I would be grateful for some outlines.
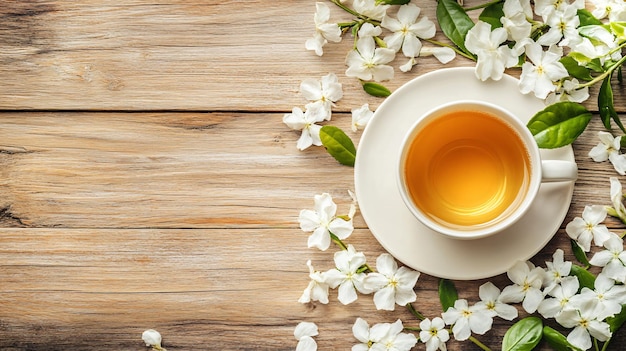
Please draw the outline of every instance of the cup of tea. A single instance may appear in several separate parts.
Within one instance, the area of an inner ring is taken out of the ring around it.
[[[477,239],[504,231],[524,215],[533,203],[542,182],[574,181],[577,177],[577,167],[575,162],[555,160],[541,160],[539,149],[531,133],[520,119],[502,107],[482,101],[464,100],[442,105],[420,116],[407,133],[401,145],[397,170],[397,180],[404,203],[417,219],[432,230],[456,239]]]

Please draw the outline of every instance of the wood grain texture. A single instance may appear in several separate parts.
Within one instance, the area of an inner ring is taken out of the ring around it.
[[[301,0],[284,2],[263,0],[245,1],[128,1],[123,4],[104,4],[98,1],[6,1],[0,7],[0,109],[71,110],[209,110],[284,111],[305,104],[297,93],[301,80],[333,72],[338,75],[347,93],[337,108],[344,111],[360,106],[364,100],[371,100],[361,89],[358,80],[346,77],[344,59],[352,44],[350,35],[340,43],[326,45],[323,58],[304,48],[304,43],[314,32],[313,15],[315,8],[314,2]],[[385,85],[393,90],[409,80],[427,72],[444,67],[433,57],[423,57],[410,73],[396,72],[396,77]],[[435,19],[435,1],[419,3],[424,15]],[[332,18],[339,22],[350,19],[341,11],[332,7]],[[472,61],[459,57],[447,66],[473,66]],[[619,111],[626,111],[626,104],[619,99],[615,105]],[[393,63],[397,68],[404,63],[404,58],[398,57]],[[625,92],[616,85],[616,96]],[[509,70],[512,75],[519,75],[518,70]],[[436,39],[446,40],[439,34]],[[597,109],[592,102],[588,107]]]
[[[298,93],[300,81],[336,72],[344,88],[344,98],[336,105],[331,123],[349,131],[351,109],[368,102],[374,110],[382,100],[365,95],[358,80],[346,77],[344,59],[352,38],[327,46],[323,58],[305,50],[303,42],[313,34],[314,1],[234,1],[132,0],[123,2],[32,0],[0,3],[0,254],[0,351],[106,350],[145,350],[140,332],[151,327],[161,331],[167,350],[294,350],[293,329],[299,321],[315,321],[321,329],[317,340],[320,350],[346,350],[356,343],[350,328],[358,316],[373,324],[402,318],[410,326],[418,323],[400,306],[395,312],[376,311],[370,296],[362,296],[352,305],[342,306],[331,291],[331,304],[301,304],[296,301],[308,282],[307,259],[320,271],[333,268],[333,252],[306,248],[307,235],[298,228],[298,211],[313,207],[313,195],[330,192],[341,213],[347,212],[351,201],[347,191],[353,188],[353,169],[339,165],[321,147],[299,152],[295,147],[298,135],[282,123],[283,114],[307,103]],[[580,172],[568,216],[550,243],[531,260],[543,266],[557,248],[565,248],[567,259],[572,259],[564,224],[581,214],[586,205],[609,205],[609,177],[618,176],[609,163],[593,163],[586,153],[599,142],[595,134],[603,128],[596,114],[589,128],[573,146]],[[440,315],[436,278],[422,274],[416,287],[418,309],[428,317]],[[370,264],[384,251],[357,214],[354,233],[347,241],[366,254]],[[387,86],[394,89],[416,76],[443,67],[432,58],[424,58],[410,74],[399,73]],[[510,322],[496,320],[493,331],[479,339],[496,351]],[[461,297],[476,302],[481,281],[455,281]],[[615,85],[616,109],[626,111],[623,89]],[[471,343],[448,342],[448,350],[477,350]],[[626,230],[620,222],[610,217],[605,223],[617,233]],[[612,350],[626,344],[626,331],[614,337]],[[505,274],[488,279],[500,287],[510,284]],[[432,19],[435,1],[418,3]],[[459,58],[448,66],[469,66],[473,63]],[[341,21],[343,14],[333,7],[332,16]],[[347,131],[357,144],[361,134]]]

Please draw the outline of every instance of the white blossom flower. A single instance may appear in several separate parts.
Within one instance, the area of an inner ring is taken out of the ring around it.
[[[364,129],[367,124],[373,115],[373,111],[369,110],[369,105],[367,103],[358,108],[351,109],[352,118],[351,131],[356,132],[361,129]]]
[[[338,300],[345,305],[354,302],[357,298],[357,291],[366,294],[371,293],[371,290],[365,288],[363,282],[366,274],[358,271],[366,262],[365,255],[361,252],[357,253],[355,249],[352,245],[348,245],[346,250],[339,251],[334,254],[334,259],[336,268],[328,271],[324,274],[326,283],[333,289],[339,287],[338,292]]]
[[[584,350],[590,349],[592,345],[591,336],[601,341],[605,341],[612,336],[608,324],[598,320],[595,311],[595,303],[590,300],[581,306],[579,310],[570,309],[564,310],[556,316],[557,323],[565,327],[574,329],[567,335],[567,341],[574,346]]]
[[[379,342],[387,331],[385,327],[379,324],[373,326],[371,329],[369,325],[365,320],[361,318],[357,318],[352,328],[353,334],[356,339],[362,343],[357,344],[352,347],[352,351],[369,351],[373,345]]]
[[[561,283],[562,280],[570,274],[572,265],[572,262],[568,261],[564,261],[564,253],[562,249],[557,249],[553,255],[553,262],[546,262],[547,267],[544,282],[545,289],[544,290],[544,294],[550,294],[552,289],[556,286]]]
[[[382,20],[385,15],[387,10],[390,6],[388,5],[380,4],[375,0],[353,0],[353,7],[355,11],[363,15],[371,18],[377,20]]]
[[[321,129],[321,126],[315,123],[324,121],[327,117],[327,113],[321,104],[314,103],[312,104],[307,104],[306,112],[304,112],[298,107],[294,107],[291,114],[284,114],[283,121],[290,129],[301,131],[301,135],[297,142],[297,148],[300,150],[304,150],[313,145],[320,146],[322,145],[319,133]]]
[[[333,201],[331,195],[327,193],[314,196],[315,206],[315,210],[302,210],[298,219],[302,230],[306,232],[314,232],[309,236],[308,243],[308,247],[315,247],[323,251],[329,248],[331,241],[330,233],[342,240],[350,236],[353,231],[353,227],[352,220],[347,220],[336,216],[337,206]]]
[[[437,47],[423,46],[420,52],[419,56],[423,57],[428,56],[434,56],[440,63],[445,64],[453,60],[457,56],[454,50],[448,47]]]
[[[544,297],[541,289],[545,272],[541,267],[535,267],[531,262],[518,261],[507,271],[507,275],[514,284],[504,288],[500,296],[500,300],[505,303],[515,303],[522,302],[522,307],[529,313],[534,313]]]
[[[580,103],[586,101],[589,97],[589,87],[587,86],[580,88],[579,81],[575,78],[570,79],[565,79],[561,85],[557,87],[557,90],[548,94],[545,101],[546,105],[554,104],[554,103],[562,101],[567,101],[576,102]]]
[[[142,339],[146,344],[146,346],[150,347],[154,350],[159,351],[166,351],[166,349],[161,346],[162,339],[161,334],[157,331],[153,329],[147,329],[149,330],[145,330],[142,334]]]
[[[309,278],[311,279],[307,287],[303,292],[303,293],[297,302],[302,303],[308,303],[312,301],[319,301],[320,303],[327,304],[329,300],[328,301],[329,288],[328,284],[325,282],[325,278],[320,271],[316,271],[312,265],[311,260],[308,260],[306,263],[309,269]]]
[[[596,205],[591,206],[585,206],[582,217],[576,217],[566,225],[566,233],[577,242],[580,247],[586,252],[590,251],[591,240],[598,246],[602,246],[604,242],[610,238],[610,233],[606,225],[599,224],[605,220],[607,213],[605,206]]]
[[[589,262],[591,264],[595,266],[603,267],[602,274],[610,278],[622,283],[626,282],[626,252],[624,249],[623,239],[612,233],[609,239],[604,242],[604,246],[607,250],[596,252]]]
[[[611,49],[606,45],[596,40],[592,41],[589,37],[583,37],[581,41],[577,43],[570,45],[571,53],[572,57],[575,58],[580,65],[584,65],[590,62],[595,59],[599,59],[600,63],[603,64],[606,60],[611,58]]]
[[[323,56],[323,48],[329,41],[334,42],[341,42],[341,30],[336,23],[328,23],[330,16],[330,9],[324,2],[316,2],[316,12],[314,16],[315,27],[316,31],[313,38],[308,39],[305,43],[306,50],[313,50],[319,56]]]
[[[534,6],[535,14],[539,16],[543,16],[546,11],[564,11],[566,7],[573,6],[578,9],[583,9],[585,5],[585,0],[574,0],[573,2],[565,0],[534,0],[535,8]]]
[[[626,300],[626,286],[622,284],[616,284],[616,281],[603,274],[599,274],[594,283],[594,289],[592,290],[586,287],[582,287],[580,294],[572,298],[572,303],[578,307],[579,309],[585,307],[588,302],[592,301],[595,309],[594,314],[598,320],[603,320],[606,318],[614,315],[620,313],[623,304]]]
[[[423,57],[434,56],[440,63],[444,64],[448,63],[453,60],[456,56],[455,51],[448,47],[436,47],[422,46],[418,56]],[[403,72],[407,72],[411,70],[418,62],[417,57],[411,57],[407,62],[398,68]]]
[[[418,19],[421,9],[417,6],[413,4],[407,4],[400,7],[397,13],[397,19],[393,18],[388,15],[384,15],[381,26],[394,33],[384,38],[384,40],[390,49],[397,51],[401,50],[406,57],[412,58],[418,56],[422,47],[420,39],[429,39],[435,36],[436,30],[434,23],[424,16]]]
[[[348,67],[345,73],[347,76],[354,77],[364,80],[386,81],[393,78],[394,72],[392,67],[386,64],[392,61],[395,57],[395,51],[387,48],[376,48],[375,40],[372,38],[359,38],[356,43],[356,49],[349,52],[345,62]]]
[[[357,34],[357,38],[362,39],[367,39],[365,38],[373,39],[376,37],[380,36],[382,33],[382,28],[379,26],[374,26],[373,24],[369,23],[364,23],[359,29],[358,33]]]
[[[390,324],[388,323],[383,323],[382,326],[387,330],[379,342],[373,345],[372,346],[371,351],[410,351],[417,343],[417,339],[414,334],[406,333],[402,333],[404,327],[402,322],[399,318],[396,322]]]
[[[569,45],[570,42],[577,42],[581,39],[577,28],[580,24],[580,20],[577,14],[578,9],[574,6],[567,6],[562,10],[558,10],[552,9],[545,11],[542,17],[544,21],[550,28],[547,32],[537,39],[537,43],[544,46],[549,46],[557,44],[561,46]]]
[[[501,291],[492,282],[487,282],[479,287],[479,296],[481,300],[474,305],[479,309],[483,309],[492,317],[499,317],[508,320],[512,320],[518,317],[518,310],[513,306],[504,303],[499,300]]]
[[[331,109],[335,102],[339,101],[343,96],[342,84],[338,82],[338,77],[333,73],[329,73],[318,80],[309,78],[302,81],[300,87],[300,93],[308,100],[312,102],[319,102],[327,112],[326,120],[330,120],[331,116]]]
[[[455,339],[460,341],[467,340],[471,335],[471,333],[479,334],[483,334],[490,330],[494,319],[482,308],[475,306],[469,307],[467,300],[463,299],[459,299],[454,302],[454,307],[450,307],[446,312],[442,313],[443,320],[449,325],[453,325],[452,330]]]
[[[503,7],[504,16],[499,19],[508,34],[507,39],[516,42],[530,37],[532,26],[529,20],[533,18],[532,9],[529,0],[505,0]]]
[[[554,297],[544,299],[539,305],[537,311],[545,318],[553,318],[560,314],[563,310],[570,309],[574,309],[572,301],[572,297],[577,294],[579,287],[579,283],[578,278],[569,276],[562,279],[559,284],[555,286],[551,289],[550,296]]]
[[[399,319],[394,323],[380,323],[375,325],[370,328],[367,322],[361,318],[358,317],[352,328],[354,337],[362,343],[353,346],[351,351],[383,351],[387,350],[400,351],[409,351],[417,343],[417,339],[413,334],[401,333],[404,327],[402,323]]]
[[[426,351],[434,351],[438,350],[445,351],[447,350],[445,343],[449,340],[449,333],[447,329],[445,329],[445,323],[442,318],[436,317],[431,320],[427,318],[421,321],[419,325],[421,330],[419,334],[419,339],[424,343],[426,347]]]
[[[310,322],[300,322],[294,330],[294,336],[298,341],[296,351],[317,351],[317,344],[313,338],[313,336],[317,336],[319,334],[317,324]]]
[[[477,56],[477,61],[475,73],[478,79],[485,81],[488,79],[499,80],[502,78],[505,68],[512,67],[518,63],[518,58],[511,48],[506,45],[502,45],[507,39],[508,34],[504,28],[497,28],[491,31],[491,25],[482,21],[478,21],[467,34],[465,41],[466,48]]]
[[[348,218],[353,219],[355,215],[358,210],[358,201],[356,197],[356,194],[350,190],[348,190],[348,193],[350,197],[352,200],[349,211],[348,216]]]
[[[365,288],[375,291],[374,298],[374,302],[377,309],[382,310],[394,310],[396,304],[403,306],[416,300],[416,295],[413,289],[419,277],[420,273],[403,266],[398,268],[397,263],[391,255],[384,253],[377,258],[376,265],[377,272],[368,274],[364,282]]]
[[[523,94],[527,94],[533,91],[535,96],[541,99],[545,99],[549,93],[556,91],[556,86],[554,83],[568,76],[569,75],[563,64],[559,61],[563,55],[563,49],[553,45],[546,51],[537,43],[531,43],[526,45],[526,54],[530,62],[526,61],[522,66],[522,71],[519,83],[520,90]]]
[[[609,21],[613,22],[616,21],[623,21],[624,19],[623,15],[626,10],[626,5],[623,0],[592,0],[588,1],[593,5],[593,10],[590,12],[598,19],[603,19],[608,17]]]
[[[612,164],[615,170],[621,175],[626,175],[626,155],[620,153],[621,136],[614,137],[608,132],[601,131],[597,133],[600,141],[600,143],[591,149],[588,155],[590,157],[596,162],[602,162],[609,160]]]
[[[608,60],[613,60],[618,61],[621,57],[621,50],[616,50],[618,43],[617,39],[614,34],[602,25],[589,25],[578,28],[579,32],[582,37],[578,42],[570,43],[571,54],[582,66],[594,59],[598,59],[602,65]]]
[[[626,207],[623,202],[624,198],[622,186],[619,180],[615,177],[610,177],[610,194],[611,200],[613,207],[607,207],[607,211],[609,215],[619,218],[623,223],[626,223]]]

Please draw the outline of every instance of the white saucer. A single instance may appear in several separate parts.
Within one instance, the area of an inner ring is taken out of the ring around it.
[[[368,124],[358,146],[355,168],[355,190],[361,212],[371,232],[386,250],[404,264],[416,270],[437,277],[460,280],[470,280],[490,277],[506,272],[516,261],[529,259],[544,247],[557,231],[568,212],[575,182],[549,183],[542,184],[535,202],[524,217],[504,232],[479,240],[456,240],[446,237],[427,228],[418,221],[405,206],[398,189],[395,178],[396,158],[400,143],[408,129],[421,114],[441,104],[461,99],[470,99],[490,102],[501,106],[520,116],[526,122],[538,111],[545,107],[543,102],[531,95],[524,95],[519,92],[517,79],[506,75],[499,81],[480,82],[475,76],[473,67],[441,69],[418,77],[399,88],[381,104]],[[549,159],[575,161],[571,145],[559,149],[541,150],[542,159]]]

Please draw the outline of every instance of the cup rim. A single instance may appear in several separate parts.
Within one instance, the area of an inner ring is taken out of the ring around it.
[[[405,134],[400,145],[396,170],[396,180],[400,194],[405,205],[420,222],[434,231],[451,238],[464,240],[484,238],[502,232],[516,222],[528,211],[535,199],[541,183],[541,159],[538,146],[537,146],[531,133],[521,119],[504,107],[488,102],[477,100],[457,100],[432,108],[417,118]],[[521,138],[528,153],[530,162],[529,182],[525,197],[510,214],[494,223],[475,226],[465,229],[457,229],[446,226],[433,220],[419,209],[412,200],[405,182],[405,162],[408,149],[408,145],[421,127],[445,112],[468,108],[468,106],[477,106],[481,109],[490,112],[510,125]]]

